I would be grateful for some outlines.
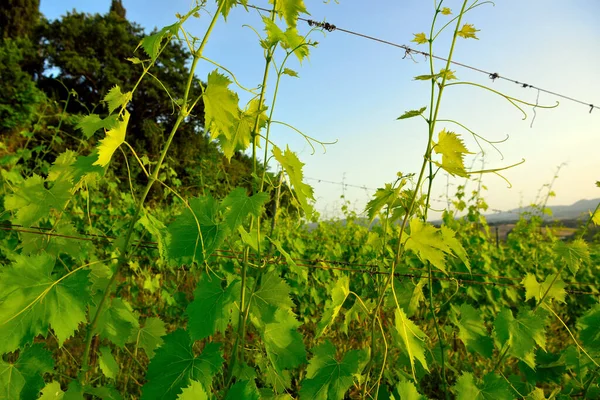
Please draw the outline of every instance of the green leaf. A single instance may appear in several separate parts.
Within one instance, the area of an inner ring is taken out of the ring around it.
[[[589,248],[586,242],[582,239],[576,239],[569,243],[561,241],[557,241],[554,247],[555,252],[566,264],[570,271],[574,276],[582,265],[587,265],[591,262],[590,257]]]
[[[470,273],[471,268],[466,251],[459,240],[455,238],[455,233],[452,229],[445,225],[441,225],[441,232],[443,241],[452,251],[464,264]]]
[[[275,3],[275,9],[278,15],[284,18],[288,27],[292,28],[296,27],[299,14],[303,13],[309,15],[306,8],[303,0],[276,0],[276,4],[274,0],[269,0],[270,5]]]
[[[167,247],[168,237],[168,233],[167,228],[164,223],[159,220],[153,216],[144,209],[143,214],[138,221],[153,237],[157,242],[158,246],[159,254],[162,260],[167,260],[168,256]]]
[[[398,394],[398,399],[394,396],[392,396],[392,400],[426,400],[426,397],[420,394],[415,386],[412,382],[405,380],[401,380],[396,386],[396,390]]]
[[[267,118],[266,112],[267,107],[263,105],[260,109],[258,99],[254,99],[249,104],[245,111],[237,110],[237,117],[232,120],[232,124],[227,132],[217,138],[225,156],[230,160],[233,155],[238,151],[244,151],[250,146],[251,140],[254,132],[254,128],[258,117],[257,134],[266,126]],[[258,137],[255,138],[258,142]]]
[[[284,68],[283,72],[282,73],[289,76],[298,78],[299,76],[297,72],[288,68]]]
[[[169,235],[167,249],[168,258],[171,265],[189,264],[195,261],[200,262],[209,257],[224,241],[228,231],[227,225],[217,222],[220,206],[214,198],[207,196],[208,197],[194,198],[189,201],[189,206],[192,210],[186,207],[181,215],[178,216],[167,228]],[[198,229],[198,224],[200,224],[200,232]]]
[[[600,304],[596,304],[581,317],[577,320],[577,325],[580,330],[580,334],[579,336],[584,347],[589,351],[600,352]]]
[[[171,36],[177,35],[178,31],[181,26],[181,22],[177,22],[177,23],[164,27],[156,33],[143,38],[137,47],[139,48],[141,46],[145,52],[149,55],[153,62],[156,60],[160,51],[162,41],[165,39],[170,40]]]
[[[239,301],[240,287],[240,283],[237,279],[231,282],[227,287],[223,288],[223,281],[217,277],[206,274],[202,274],[194,292],[194,299],[188,306],[186,310],[186,314],[189,318],[188,323],[188,329],[190,336],[193,340],[200,340],[210,336],[217,332],[225,333],[230,321],[235,318],[237,309],[235,303]]]
[[[106,137],[99,142],[101,143],[97,146],[98,160],[92,164],[94,165],[98,165],[102,167],[106,167],[110,161],[114,153],[124,142],[130,115],[128,111],[125,110],[123,119],[118,121],[113,128],[106,132]]]
[[[414,34],[414,38],[410,41],[417,43],[418,44],[424,44],[428,42],[428,40],[425,33],[417,33],[419,34]]]
[[[155,356],[150,362],[146,376],[147,383],[142,388],[142,400],[160,399],[161,400],[176,399],[178,394],[185,388],[191,385],[192,380],[199,381],[207,391],[211,389],[213,377],[222,369],[223,360],[219,343],[207,343],[200,356],[196,357],[193,348],[193,343],[186,331],[179,329],[165,336],[163,346],[158,349]]]
[[[565,289],[565,283],[559,276],[555,281],[555,276],[551,275],[547,276],[545,282],[539,284],[534,274],[528,273],[521,283],[526,290],[526,301],[532,298],[536,298],[538,304],[544,295],[548,292],[543,303],[548,304],[551,300],[555,300],[558,302],[565,303],[566,292]]]
[[[337,281],[331,290],[331,296],[332,300],[328,301],[323,312],[323,316],[321,320],[317,325],[315,336],[317,340],[333,322],[339,313],[343,304],[348,296],[350,291],[349,288],[349,278],[345,275]]]
[[[492,373],[489,373],[484,376],[482,384],[480,386],[476,385],[475,380],[472,374],[468,372],[464,372],[458,379],[453,389],[457,396],[456,400],[513,400],[514,398],[508,384],[502,377]]]
[[[474,154],[469,152],[458,135],[453,132],[448,132],[444,129],[438,134],[438,141],[433,148],[436,154],[442,154],[442,163],[435,162],[435,164],[447,171],[452,175],[457,175],[463,177],[467,177],[468,175],[464,165],[464,154]]]
[[[201,383],[197,381],[192,380],[190,385],[184,389],[180,395],[176,398],[179,400],[209,400],[209,398]]]
[[[402,185],[394,189],[391,184],[387,183],[384,188],[378,188],[373,196],[374,198],[370,200],[367,204],[365,209],[370,220],[373,221],[383,208],[383,207],[388,206],[389,209],[395,204],[398,199],[401,188],[402,190]]]
[[[299,202],[307,217],[311,216],[313,212],[313,208],[309,203],[310,200],[314,201],[313,191],[312,187],[302,182],[303,178],[302,168],[304,164],[300,162],[295,153],[287,148],[283,154],[278,147],[273,146],[273,154],[288,176],[294,189],[293,193]]]
[[[219,4],[224,20],[226,21],[230,11],[233,7],[239,5],[243,5],[245,8],[247,4],[247,0],[217,0],[217,4]]]
[[[24,399],[37,398],[40,391],[44,386],[44,381],[43,377],[44,373],[49,373],[53,371],[54,361],[50,352],[44,348],[43,343],[36,343],[22,351],[16,363],[12,364],[4,362],[0,358],[0,399]]]
[[[354,384],[354,376],[360,373],[361,366],[366,359],[366,352],[361,350],[352,350],[346,353],[341,361],[337,360],[335,347],[329,341],[325,341],[324,343],[312,349],[313,356],[310,361],[307,369],[306,378],[300,383],[300,399],[323,400],[339,400],[343,399],[347,391]]]
[[[233,232],[237,230],[238,226],[242,225],[251,214],[256,217],[260,217],[264,205],[269,198],[268,194],[264,192],[261,192],[249,197],[246,192],[246,189],[239,187],[229,193],[220,206],[227,209],[225,216],[225,222],[230,230]]]
[[[396,119],[399,120],[406,119],[415,117],[420,116],[424,113],[423,112],[427,109],[427,107],[423,107],[418,110],[413,110],[407,111],[399,117]]]
[[[84,389],[85,394],[90,394],[103,400],[123,400],[123,398],[119,392],[113,387],[115,386],[106,385],[94,387],[87,385]],[[68,395],[67,400],[70,398]],[[81,398],[77,397],[78,400]]]
[[[410,234],[404,236],[405,245],[406,249],[413,251],[423,263],[429,262],[446,274],[445,259],[445,253],[450,253],[451,249],[444,241],[439,229],[428,223],[422,222],[419,218],[414,218],[409,221],[410,230]]]
[[[232,136],[231,132],[234,125],[238,121],[239,111],[238,105],[239,99],[237,94],[229,89],[231,81],[228,77],[218,72],[218,70],[215,70],[208,75],[207,85],[202,98],[203,98],[205,115],[205,125],[213,140],[222,135],[228,140],[232,140]]]
[[[423,331],[408,318],[402,309],[395,308],[395,331],[398,335],[400,340],[397,340],[398,347],[405,353],[406,353],[410,361],[413,378],[417,381],[415,371],[414,360],[417,359],[421,364],[425,370],[429,371],[425,356],[425,351],[424,342],[427,337]]]
[[[14,223],[28,227],[34,225],[41,220],[49,217],[52,209],[62,210],[73,195],[71,193],[72,185],[70,182],[62,180],[53,183],[45,180],[41,177],[35,174],[28,178],[17,188],[13,194],[6,196],[4,203],[5,210],[16,211]],[[45,187],[52,185],[49,190]]]
[[[111,115],[114,110],[121,107],[124,108],[131,99],[132,97],[132,92],[128,92],[124,93],[121,92],[121,88],[116,84],[106,95],[103,100],[107,105],[108,110]]]
[[[61,389],[60,383],[54,381],[47,384],[41,391],[42,395],[38,400],[63,400],[65,392],[64,393]]]
[[[254,381],[237,381],[228,391],[225,400],[260,400],[260,395]]]
[[[102,346],[100,349],[99,366],[104,375],[108,378],[115,379],[119,372],[119,366],[114,357],[112,353],[110,348],[106,346]]]
[[[600,208],[597,208],[593,214],[590,211],[590,217],[592,218],[592,222],[597,226],[600,226]]]
[[[127,301],[120,298],[111,298],[109,307],[104,307],[98,318],[95,333],[99,334],[101,338],[107,339],[122,348],[132,340],[133,336],[139,329],[139,322],[138,317],[131,306]],[[95,313],[97,307],[91,307]]]
[[[513,356],[525,362],[530,368],[535,369],[535,354],[536,344],[545,351],[545,343],[546,343],[543,319],[538,315],[530,310],[521,309],[516,320],[514,317],[511,310],[503,308],[497,316],[495,322],[494,327],[496,337],[502,346],[509,346],[508,354]]]
[[[452,312],[450,315],[450,321],[459,328],[459,338],[465,345],[467,349],[475,353],[480,354],[484,357],[489,358],[493,355],[493,341],[485,327],[481,312],[467,304],[463,304],[458,308],[452,304]]]
[[[89,295],[88,288],[89,284],[88,277],[89,271],[76,269],[65,275],[59,276],[53,273],[55,261],[53,257],[43,254],[32,256],[14,255],[14,263],[3,267],[0,273],[0,354],[13,351],[31,341],[38,335],[47,336],[49,327],[53,329],[60,347],[77,329],[80,323],[86,320],[87,302]]]
[[[163,344],[163,340],[162,338],[166,333],[165,323],[160,318],[154,317],[150,317],[145,320],[144,325],[139,327],[135,333],[129,338],[128,342],[133,342],[136,344],[136,348],[143,348],[149,359],[154,358],[155,350]]]
[[[461,29],[457,31],[457,35],[461,37],[466,39],[470,38],[477,39],[476,34],[479,30],[475,29],[474,25],[470,24],[464,24]]]
[[[106,119],[102,119],[96,114],[87,115],[80,119],[76,126],[76,128],[81,130],[84,135],[85,139],[90,139],[94,134],[94,133],[100,129],[108,130],[113,129],[116,125],[119,117],[117,114],[111,115],[105,118]]]

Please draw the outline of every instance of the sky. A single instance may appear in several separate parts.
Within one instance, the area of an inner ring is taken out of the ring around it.
[[[313,153],[303,138],[290,129],[278,127],[271,132],[274,142],[281,147],[289,146],[305,164],[306,181],[315,188],[316,208],[324,218],[340,216],[341,194],[359,214],[377,188],[394,181],[397,173],[418,173],[427,139],[427,126],[422,119],[396,120],[404,111],[421,108],[429,103],[429,82],[415,81],[414,76],[428,74],[429,67],[423,56],[406,57],[403,50],[334,30],[330,33],[313,32],[311,38],[320,43],[311,52],[310,59],[300,65],[293,59],[288,66],[299,73],[300,79],[288,77],[282,81],[273,118],[288,123],[310,136],[325,142],[337,142]],[[552,188],[556,195],[548,205],[569,205],[581,199],[600,198],[600,189],[594,185],[600,178],[600,159],[597,148],[600,137],[600,108],[591,112],[589,107],[501,80],[492,81],[487,75],[455,66],[453,70],[458,79],[484,85],[513,97],[542,105],[561,104],[555,109],[524,108],[527,118],[505,100],[487,91],[473,87],[461,86],[447,88],[442,99],[440,118],[456,120],[490,141],[508,139],[497,146],[502,154],[485,145],[484,169],[501,168],[526,160],[523,164],[502,172],[502,177],[492,174],[483,175],[483,182],[487,189],[483,194],[491,209],[508,210],[533,202],[542,188],[551,182],[558,167],[562,166]],[[478,7],[464,17],[464,22],[476,25],[478,40],[459,40],[454,53],[454,60],[521,82],[600,106],[600,26],[597,22],[600,6],[599,0],[499,0],[495,4]],[[435,2],[422,0],[322,1],[305,0],[311,19],[328,22],[340,27],[425,51],[426,47],[411,43],[414,33],[429,32]],[[220,19],[205,50],[205,56],[227,67],[245,87],[257,87],[262,79],[264,60],[256,33],[242,25],[250,25],[261,31],[260,17],[255,10],[233,9],[226,22]],[[189,0],[123,0],[128,19],[144,27],[147,32],[176,22],[175,13],[186,13],[194,3]],[[48,19],[55,19],[74,9],[89,13],[107,13],[111,0],[41,0],[41,11]],[[467,192],[477,188],[477,183],[439,174],[433,186],[434,207],[443,207],[447,191],[452,196],[458,185],[467,185]],[[471,152],[478,153],[479,148],[468,132],[455,125],[438,123],[436,131],[446,128],[460,134]],[[202,36],[211,17],[204,13],[185,27],[195,35]],[[436,41],[435,54],[444,57],[448,53],[449,35]],[[203,80],[216,67],[206,63],[198,65],[197,76]],[[479,170],[482,165],[481,154],[466,157],[465,164]],[[443,6],[459,11],[462,1],[444,1]],[[248,3],[268,7],[267,0],[255,0]],[[300,33],[308,32],[308,25],[299,23]],[[272,95],[273,79],[268,82],[268,93]],[[209,2],[208,10],[215,10],[214,2]],[[436,70],[444,67],[438,60]]]

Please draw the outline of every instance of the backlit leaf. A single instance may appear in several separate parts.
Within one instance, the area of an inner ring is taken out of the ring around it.
[[[516,397],[512,395],[509,384],[500,376],[493,373],[489,373],[484,376],[483,381],[480,385],[477,385],[472,374],[468,372],[464,372],[458,379],[456,383],[453,387],[457,400],[512,400]]]
[[[54,381],[47,384],[41,391],[42,394],[39,400],[63,400],[65,392],[64,393],[61,389],[60,383]]]
[[[177,35],[178,31],[181,26],[181,22],[177,22],[177,23],[164,27],[157,32],[151,35],[144,37],[138,45],[138,47],[142,47],[145,52],[151,57],[152,61],[155,61],[158,56],[161,47],[162,41],[166,38],[168,41],[173,35]]]
[[[414,38],[410,41],[417,43],[418,44],[424,44],[428,42],[428,40],[425,33],[417,33],[419,34],[414,34]]]
[[[98,114],[90,114],[90,115],[83,116],[75,127],[81,130],[85,137],[87,139],[91,138],[95,132],[101,129],[109,130],[115,127],[118,120],[118,114],[109,115],[105,119],[101,119]]]
[[[489,334],[482,318],[481,312],[467,304],[462,304],[459,308],[453,305],[450,317],[451,322],[459,328],[459,338],[465,345],[468,350],[480,354],[484,357],[491,357],[493,352],[493,341]]]
[[[276,0],[276,4],[274,0],[269,0],[270,5],[275,3],[275,9],[279,16],[284,18],[288,27],[292,28],[296,27],[298,17],[300,13],[308,14],[308,13],[303,0]]]
[[[226,209],[225,218],[225,223],[232,232],[245,222],[248,217],[252,215],[256,217],[260,217],[265,202],[269,199],[269,195],[265,192],[257,193],[252,196],[248,196],[244,188],[238,187],[229,193],[225,199],[221,202],[221,207]]]
[[[561,241],[557,241],[554,247],[555,252],[567,266],[574,276],[582,265],[586,265],[590,263],[590,254],[588,244],[582,239],[576,239],[569,243]]]
[[[338,280],[331,290],[331,301],[328,300],[325,306],[322,319],[317,325],[317,329],[315,334],[315,338],[318,339],[333,322],[339,313],[343,304],[348,296],[350,291],[349,288],[349,277],[345,276]]]
[[[397,118],[398,120],[411,118],[414,117],[422,115],[423,113],[427,108],[428,107],[423,107],[418,110],[415,110],[407,111],[399,117]]]
[[[233,120],[228,133],[220,135],[217,138],[225,156],[230,160],[236,151],[242,151],[247,149],[250,145],[254,129],[258,117],[257,134],[266,126],[267,116],[265,112],[267,108],[264,105],[259,111],[258,100],[254,99],[249,104],[245,111],[237,110],[237,117]],[[258,137],[255,139],[258,141]]]
[[[125,137],[130,115],[128,111],[124,111],[123,119],[118,121],[113,128],[106,132],[106,137],[100,141],[100,143],[97,148],[98,154],[98,160],[92,164],[104,167],[109,163],[115,151],[125,141]]]
[[[441,11],[442,14],[445,15],[450,15],[452,14],[451,9],[447,7],[443,7]]]
[[[106,104],[110,115],[116,109],[122,107],[124,108],[131,99],[132,97],[132,92],[122,93],[120,87],[116,84],[106,95],[103,100]]]
[[[204,102],[205,112],[205,125],[213,140],[222,135],[231,141],[232,137],[231,132],[232,128],[238,119],[238,104],[239,100],[237,94],[229,89],[231,82],[229,78],[215,70],[208,75],[207,85],[202,97]]]
[[[526,290],[526,301],[532,298],[536,299],[537,303],[539,303],[544,295],[546,295],[544,302],[546,305],[552,300],[563,303],[565,302],[566,293],[565,288],[565,283],[559,276],[556,280],[554,275],[549,275],[543,283],[538,283],[534,274],[528,273],[521,283]]]
[[[404,236],[405,245],[406,249],[411,250],[416,254],[422,262],[429,262],[434,266],[444,272],[446,272],[445,261],[445,253],[450,253],[451,249],[443,240],[439,229],[428,223],[423,222],[417,218],[413,218],[409,223],[411,234]]]
[[[535,354],[536,344],[544,350],[546,341],[544,327],[544,320],[537,313],[524,309],[520,310],[518,316],[515,320],[511,310],[503,308],[497,316],[494,325],[494,330],[496,337],[503,346],[510,346],[507,353],[525,362],[530,368],[535,369]]]
[[[398,394],[398,398],[392,394],[391,399],[396,400],[426,400],[426,397],[420,394],[415,386],[411,381],[403,380],[396,385],[396,390]]]
[[[455,132],[448,132],[444,129],[438,134],[438,141],[433,148],[436,153],[442,155],[442,164],[436,162],[436,164],[451,174],[466,177],[467,175],[465,168],[463,159],[465,154],[473,154],[468,151],[463,142]]]
[[[247,3],[247,0],[217,0],[217,2],[221,7],[221,13],[223,16],[224,20],[226,20],[229,14],[230,10],[234,7],[238,5],[242,5],[245,7]]]
[[[480,31],[473,26],[475,25],[469,24],[464,24],[461,29],[457,31],[457,35],[461,37],[466,39],[469,38],[478,39],[476,36],[476,32]]]
[[[395,308],[395,331],[399,337],[397,344],[400,349],[407,355],[410,361],[413,378],[416,379],[414,360],[418,360],[425,370],[429,371],[429,370],[425,356],[425,349],[424,342],[427,337],[423,331],[408,318],[402,309]]]
[[[59,276],[53,273],[55,262],[54,258],[44,253],[33,256],[14,255],[15,262],[9,265],[4,266],[0,272],[0,354],[13,351],[29,343],[38,335],[47,336],[49,327],[52,327],[60,347],[76,331],[80,323],[86,320],[87,300],[89,296],[88,289],[88,270],[76,269],[69,273]]]
[[[190,385],[183,389],[182,393],[176,398],[179,400],[210,400],[205,390],[200,382],[192,380]]]
[[[307,217],[312,215],[313,211],[313,208],[309,201],[314,201],[313,188],[303,182],[303,173],[302,168],[304,165],[298,158],[295,153],[287,148],[283,154],[278,147],[273,146],[273,154],[288,176],[294,189],[293,193],[298,200]]]

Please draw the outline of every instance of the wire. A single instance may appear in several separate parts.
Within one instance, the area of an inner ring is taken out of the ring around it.
[[[600,107],[588,102],[582,101],[575,98],[513,79],[503,76],[496,72],[487,71],[467,64],[452,60],[451,64],[487,75],[493,81],[500,79],[516,84],[524,88],[530,88],[548,94],[590,107],[590,113],[595,109],[600,109]],[[298,20],[306,22],[311,26],[318,26],[330,32],[337,31],[397,48],[401,49],[405,51],[405,55],[419,54],[429,58],[430,53],[414,49],[408,46],[399,44],[358,32],[341,28],[328,22],[320,22],[309,19],[298,17]],[[252,8],[260,11],[271,12],[271,10],[265,8],[247,4],[246,7]],[[449,59],[435,55],[431,55],[431,57],[438,60],[447,62]]]

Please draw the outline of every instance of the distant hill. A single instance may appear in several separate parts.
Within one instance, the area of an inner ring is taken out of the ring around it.
[[[552,216],[544,215],[544,220],[575,220],[590,214],[588,212],[593,212],[600,201],[600,198],[588,200],[587,199],[579,200],[571,205],[547,206],[552,212]],[[504,212],[500,212],[492,214],[486,214],[485,216],[489,224],[494,224],[512,222],[517,221],[521,213],[528,212],[532,212],[535,210],[531,207],[523,207]]]

